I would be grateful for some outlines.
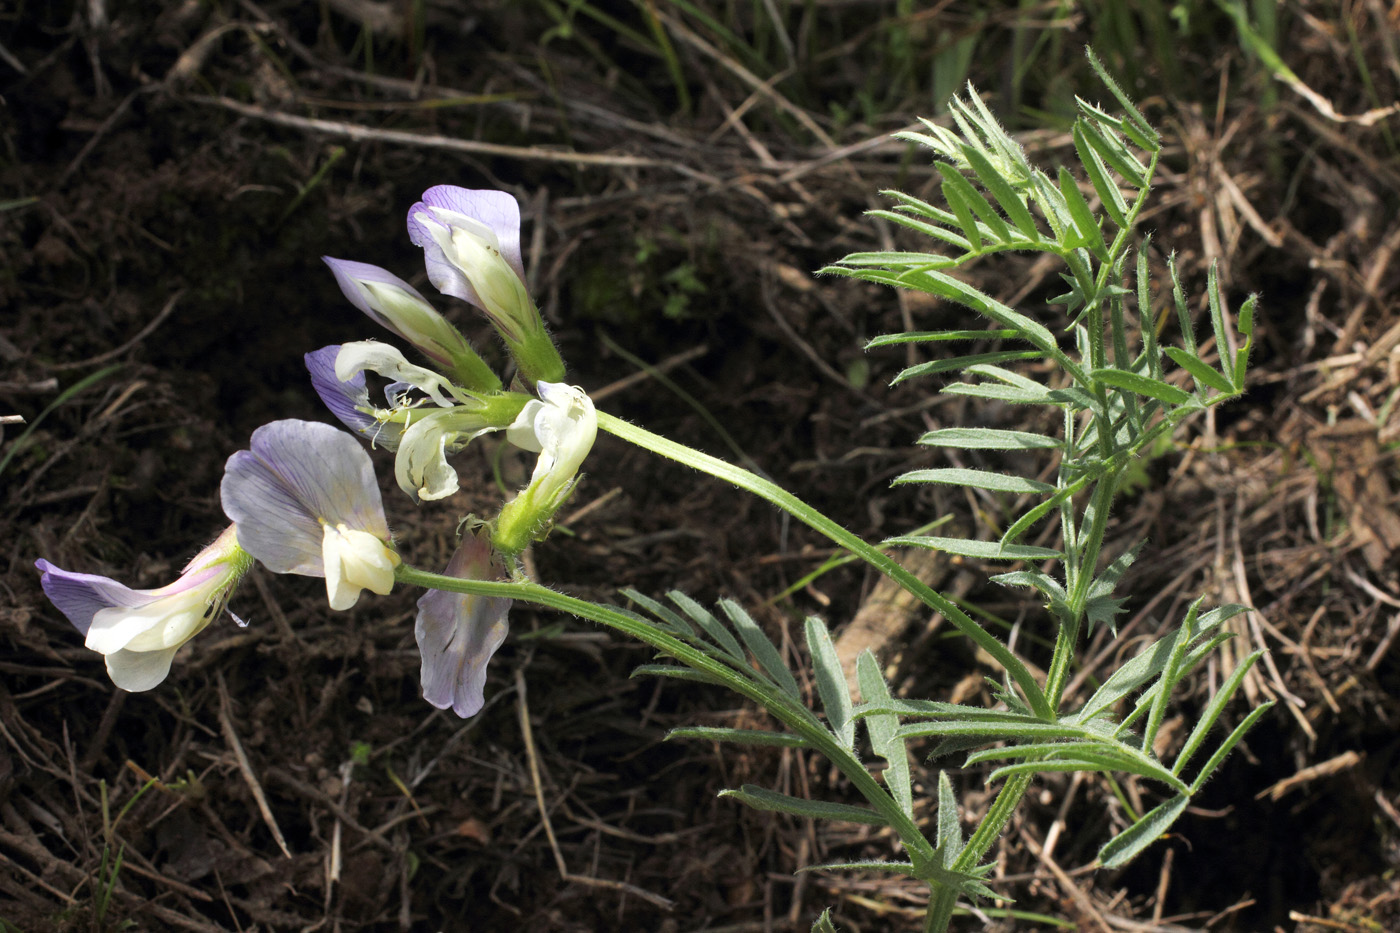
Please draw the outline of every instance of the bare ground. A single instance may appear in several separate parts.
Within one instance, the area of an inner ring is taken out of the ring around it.
[[[860,4],[818,4],[793,22],[833,41],[799,61],[799,79],[764,85],[673,6],[657,20],[685,71],[689,102],[648,47],[579,14],[562,27],[547,4],[432,3],[416,32],[398,7],[369,5],[377,32],[329,2],[24,9],[1,17],[4,164],[0,169],[0,415],[21,415],[0,448],[0,918],[14,930],[805,930],[826,905],[846,930],[917,929],[920,887],[860,876],[793,873],[820,860],[894,854],[878,831],[827,828],[739,809],[714,794],[742,782],[840,796],[824,768],[798,751],[733,751],[662,742],[671,725],[761,723],[760,715],[712,689],[628,679],[649,652],[573,620],[518,607],[479,716],[464,723],[420,700],[409,591],[331,615],[316,581],[256,574],[234,599],[247,630],[223,620],[183,651],[168,682],[148,694],[121,694],[39,590],[34,559],[158,587],[223,526],[215,494],[224,461],[265,420],[325,417],[304,379],[302,352],[371,333],[318,260],[324,254],[378,263],[409,277],[421,262],[403,234],[403,211],[431,184],[507,188],[523,203],[531,280],[577,380],[609,411],[729,459],[744,457],[870,540],[904,532],[942,513],[969,528],[988,504],[889,489],[889,478],[928,459],[910,443],[923,430],[976,417],[1015,427],[1022,412],[971,412],[921,386],[884,387],[905,362],[899,351],[861,352],[872,334],[957,321],[956,309],[810,273],[849,251],[907,242],[860,215],[886,186],[923,192],[930,169],[888,136],[928,106],[907,98],[860,118],[860,71],[884,35]],[[1176,95],[1157,96],[1150,64],[1137,91],[1171,141],[1151,227],[1155,263],[1172,251],[1197,292],[1215,260],[1231,305],[1257,290],[1265,309],[1250,396],[1176,437],[1115,517],[1114,542],[1151,541],[1131,579],[1133,621],[1087,648],[1084,678],[1095,676],[1201,592],[1254,605],[1237,643],[1271,649],[1248,693],[1281,700],[1172,836],[1122,873],[1090,868],[1122,810],[1099,778],[1049,781],[1003,841],[999,885],[1027,910],[1089,929],[1396,930],[1400,590],[1392,408],[1400,393],[1394,121],[1373,111],[1396,97],[1396,25],[1379,3],[1290,5],[1280,47],[1313,98],[1268,76],[1238,45],[1181,46]],[[930,618],[881,611],[876,581],[847,566],[795,585],[832,555],[825,542],[730,489],[602,438],[563,531],[532,555],[540,580],[606,601],[621,587],[737,598],[789,646],[804,614],[900,631],[882,650],[907,696],[974,698],[988,668]],[[461,458],[465,490],[445,508],[417,509],[385,485],[397,539],[418,566],[443,565],[458,515],[489,508],[529,464],[487,443]],[[984,585],[982,568],[925,561],[922,570],[1033,645],[1047,633],[1037,607]],[[1013,256],[980,272],[982,287],[1041,312],[1055,271]],[[903,23],[940,54],[931,25],[998,43],[1010,12],[978,22],[942,4]],[[1067,135],[1039,128],[1022,137],[1041,161],[1070,159]],[[1096,36],[1088,13],[1054,23],[1071,46]],[[972,75],[996,104],[1007,75],[991,60]],[[967,809],[987,804],[976,774],[958,778]],[[454,319],[485,348],[489,333],[463,306]],[[647,36],[637,7],[610,10]],[[1125,783],[1135,805],[1154,791]]]

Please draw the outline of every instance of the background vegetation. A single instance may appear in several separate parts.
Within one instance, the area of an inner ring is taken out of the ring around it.
[[[798,794],[832,777],[793,750],[734,751],[661,743],[670,723],[760,724],[717,691],[627,679],[648,652],[570,620],[521,610],[492,671],[486,711],[463,723],[419,699],[410,591],[330,615],[316,581],[254,576],[233,602],[249,629],[221,622],[184,651],[162,689],[122,695],[39,591],[33,559],[160,586],[222,525],[214,492],[226,457],[273,417],[325,418],[306,382],[301,353],[369,332],[318,259],[325,254],[374,262],[422,283],[403,211],[436,183],[510,189],[524,206],[531,282],[575,372],[604,409],[719,455],[754,464],[871,540],[906,532],[939,515],[969,529],[1003,519],[998,502],[887,488],[889,478],[932,461],[911,440],[973,416],[960,401],[886,383],[911,360],[899,350],[861,352],[876,332],[957,326],[950,307],[810,272],[852,251],[918,245],[862,214],[890,187],[927,197],[938,176],[914,148],[889,138],[972,81],[1040,163],[1069,162],[1072,95],[1100,95],[1080,51],[1090,42],[1168,139],[1151,227],[1158,269],[1170,251],[1198,294],[1213,260],[1230,303],[1261,293],[1251,394],[1143,463],[1142,490],[1116,515],[1114,535],[1151,541],[1126,585],[1138,595],[1117,644],[1098,632],[1083,680],[1201,591],[1258,607],[1239,627],[1239,651],[1271,649],[1246,690],[1281,700],[1170,838],[1124,872],[1092,871],[1090,861],[1139,789],[1065,777],[1054,807],[1031,804],[1003,841],[998,886],[1040,921],[988,911],[998,928],[1381,930],[1398,926],[1400,598],[1394,452],[1400,379],[1396,126],[1400,14],[1380,0],[913,3],[909,0],[497,0],[27,3],[0,7],[0,415],[20,415],[0,447],[0,917],[13,930],[802,930],[829,904],[843,930],[906,930],[918,891],[882,878],[793,874],[813,861],[889,855],[889,840],[868,829],[831,830],[715,800],[716,790],[747,781]],[[911,695],[966,699],[982,690],[986,666],[957,639],[850,568],[833,567],[823,541],[716,484],[601,438],[572,514],[534,561],[542,581],[608,600],[619,586],[737,599],[786,644],[812,611],[882,656]],[[445,564],[455,519],[528,471],[528,460],[482,443],[463,458],[464,492],[437,511],[387,496],[397,537],[423,567]],[[1047,629],[1032,599],[985,587],[980,569],[910,554],[919,573],[978,610],[1000,634],[1034,646]],[[1049,267],[1010,254],[978,269],[980,288],[1036,314],[1060,288]],[[486,326],[459,307],[455,320],[491,352]],[[1023,411],[978,412],[991,425],[1016,428]],[[985,806],[971,774],[963,802]]]

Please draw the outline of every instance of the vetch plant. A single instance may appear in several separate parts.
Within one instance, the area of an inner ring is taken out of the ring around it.
[[[782,729],[681,728],[672,737],[804,748],[825,756],[865,804],[800,799],[750,784],[721,793],[753,808],[889,828],[903,857],[816,867],[901,873],[929,886],[925,931],[946,930],[958,900],[1009,896],[993,888],[987,855],[1038,775],[1067,772],[1137,775],[1157,788],[1158,802],[1101,846],[1103,866],[1125,865],[1169,829],[1269,704],[1253,709],[1222,739],[1211,734],[1259,653],[1239,661],[1195,720],[1175,756],[1159,757],[1157,743],[1173,693],[1229,637],[1224,624],[1246,608],[1192,603],[1183,618],[1118,668],[1086,698],[1066,695],[1077,652],[1092,627],[1114,625],[1131,596],[1118,588],[1143,543],[1109,554],[1106,539],[1112,505],[1135,463],[1192,417],[1245,391],[1255,299],[1245,301],[1232,323],[1213,272],[1207,284],[1211,352],[1198,339],[1173,262],[1167,267],[1180,332],[1170,344],[1156,331],[1146,240],[1135,233],[1161,153],[1160,137],[1090,54],[1122,117],[1081,99],[1072,137],[1087,187],[1066,167],[1051,175],[1034,166],[973,92],[949,105],[952,124],[900,135],[931,153],[941,179],[941,205],[891,191],[894,207],[876,214],[936,241],[930,251],[853,253],[823,271],[930,294],[970,312],[966,328],[879,336],[869,348],[916,344],[932,358],[903,370],[895,382],[941,377],[939,392],[1052,412],[1056,429],[1047,433],[969,426],[934,429],[917,440],[924,447],[1005,454],[1020,473],[940,465],[903,474],[895,485],[935,484],[1013,496],[1027,505],[992,541],[910,534],[872,545],[765,478],[597,410],[584,389],[566,383],[564,365],[524,285],[517,205],[505,193],[438,186],[409,210],[408,226],[434,287],[485,312],[517,367],[502,380],[422,295],[392,273],[365,263],[326,259],[348,301],[424,355],[421,366],[387,343],[358,340],[306,354],[313,387],[350,434],[323,424],[281,420],[255,430],[249,448],[230,457],[221,492],[232,527],[169,588],[146,592],[38,562],[50,598],[106,657],[116,685],[146,690],[163,680],[175,651],[213,617],[251,559],[276,572],[324,576],[331,609],[349,609],[366,589],[384,595],[397,583],[425,587],[415,625],[426,701],[465,718],[483,706],[486,664],[505,639],[514,601],[554,608],[636,637],[668,659],[638,673],[725,686],[765,709]],[[548,536],[555,516],[576,487],[599,430],[758,495],[889,577],[973,641],[1000,669],[990,708],[894,695],[869,651],[857,658],[853,697],[825,622],[807,618],[805,636],[820,712],[813,709],[780,650],[737,602],[723,601],[713,610],[676,591],[661,600],[628,590],[632,610],[566,596],[526,577],[519,555]],[[532,477],[492,518],[473,515],[444,574],[407,564],[387,526],[367,446],[393,451],[397,484],[418,503],[443,499],[459,488],[450,457],[488,431],[538,456]],[[1054,647],[1043,677],[1014,650],[890,557],[893,547],[920,547],[1009,566],[994,582],[1030,590],[1043,604]],[[1007,249],[1047,254],[1065,266],[1064,320],[1051,327],[956,278],[955,269]],[[928,753],[947,768],[988,764],[996,798],[967,836],[947,770],[931,781],[935,800],[916,802],[913,756]],[[381,405],[365,380],[369,371],[389,381]],[[833,929],[825,914],[813,929]]]

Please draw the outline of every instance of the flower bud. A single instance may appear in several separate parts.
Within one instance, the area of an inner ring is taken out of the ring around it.
[[[494,391],[501,387],[500,381],[457,329],[440,314],[410,285],[382,268],[369,264],[327,257],[321,257],[331,269],[345,297],[360,310],[382,326],[408,341],[446,370],[450,370],[465,387],[478,391]]]
[[[492,542],[500,551],[511,555],[518,554],[533,540],[540,540],[545,536],[558,509],[566,502],[574,487],[578,471],[596,439],[597,417],[592,401],[582,389],[558,383],[539,382],[537,386],[540,397],[527,403],[507,432],[508,439],[517,446],[540,453],[529,485],[504,506],[495,523]]]

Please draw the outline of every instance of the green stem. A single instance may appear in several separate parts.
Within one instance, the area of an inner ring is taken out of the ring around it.
[[[930,902],[926,912],[923,929],[923,933],[945,933],[950,923],[957,899],[957,890],[944,886],[931,885],[930,892]]]
[[[623,440],[731,483],[768,501],[872,565],[937,612],[995,659],[1018,686],[1027,702],[1037,715],[1050,719],[1053,713],[1044,693],[1027,667],[997,638],[983,629],[952,602],[928,586],[890,557],[779,486],[753,473],[645,430],[609,414],[598,412],[598,427]]]
[[[982,821],[969,839],[951,868],[958,872],[968,872],[977,867],[989,849],[1001,835],[1033,780],[1033,775],[1020,774],[1011,776],[1002,787]],[[957,891],[944,887],[934,889],[924,923],[924,933],[944,933],[948,927],[957,901]]]

